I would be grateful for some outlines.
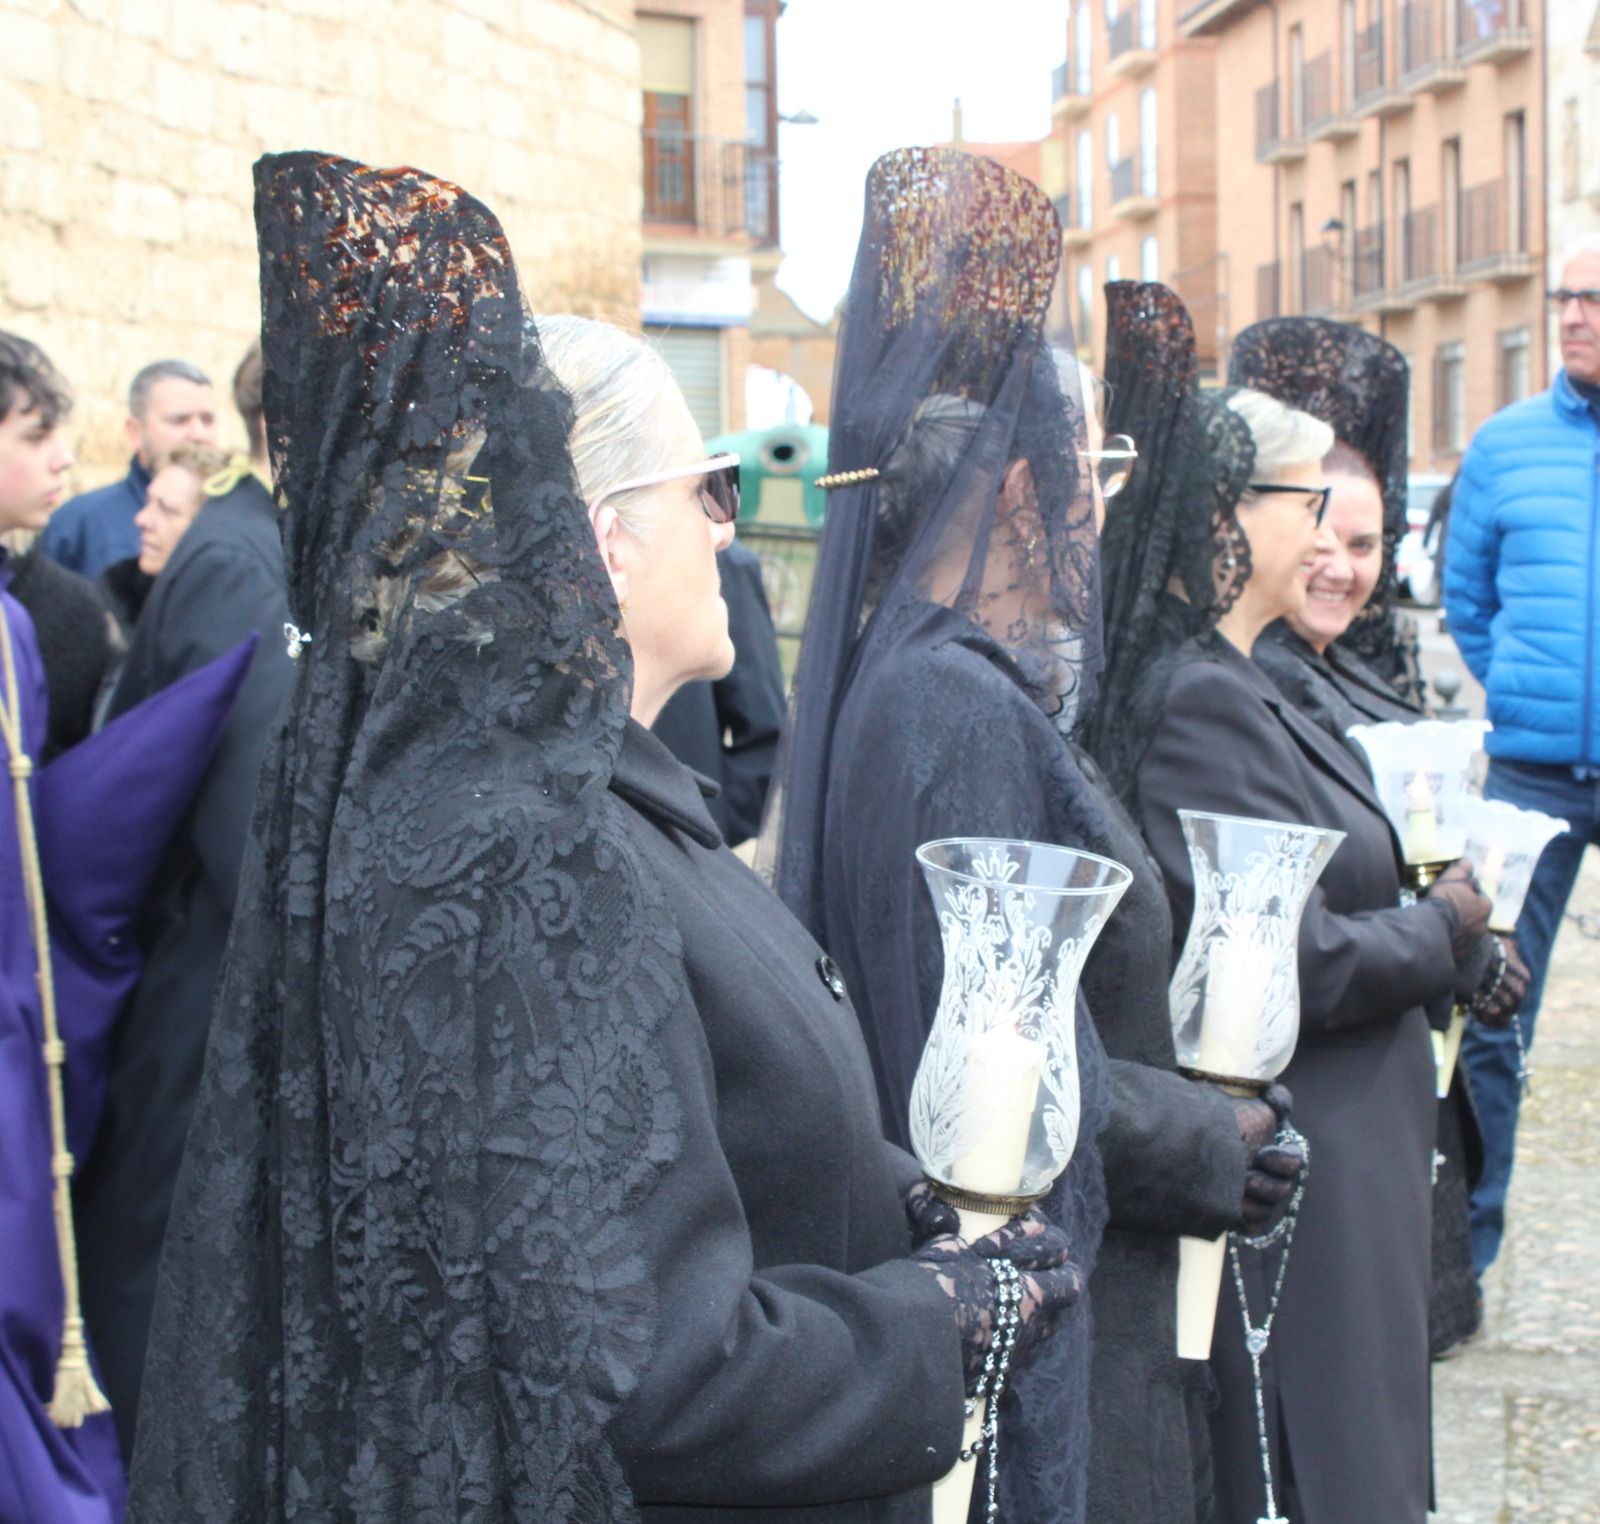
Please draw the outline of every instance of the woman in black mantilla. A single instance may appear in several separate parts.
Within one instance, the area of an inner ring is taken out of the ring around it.
[[[1122,283],[1108,287],[1112,413],[1172,412],[1178,421],[1161,456],[1143,459],[1127,504],[1116,502],[1106,536],[1108,579],[1121,595],[1108,620],[1109,666],[1099,743],[1136,797],[1144,832],[1165,875],[1180,939],[1192,911],[1192,871],[1175,811],[1183,807],[1339,829],[1346,835],[1307,902],[1300,933],[1301,1040],[1285,1076],[1310,1150],[1309,1179],[1271,1340],[1262,1361],[1266,1425],[1278,1501],[1294,1524],[1425,1524],[1429,1482],[1428,1302],[1431,1164],[1435,1132],[1432,1050],[1424,1007],[1452,990],[1458,961],[1470,953],[1486,925],[1488,904],[1458,864],[1414,906],[1401,908],[1398,847],[1366,774],[1348,750],[1286,702],[1249,655],[1264,628],[1303,605],[1307,570],[1316,549],[1330,428],[1255,391],[1178,395],[1170,372],[1138,363],[1145,336],[1189,319],[1166,288]],[[1251,1524],[1263,1515],[1263,1475],[1252,1377],[1234,1288],[1225,1279],[1212,1358],[1222,1397],[1213,1425],[1219,1517],[1225,1524]],[[1241,1254],[1252,1323],[1265,1319],[1280,1249]]]
[[[829,442],[833,487],[777,793],[779,890],[845,968],[865,1031],[891,1136],[906,1139],[909,1091],[938,998],[943,963],[936,916],[912,857],[920,842],[956,834],[1026,838],[1089,849],[1128,864],[1135,881],[1098,940],[1083,981],[1093,1019],[1078,1026],[1086,1107],[1076,1157],[1046,1209],[1064,1226],[1079,1258],[1093,1258],[1093,1372],[1087,1323],[1077,1322],[1018,1382],[1000,1428],[1011,1463],[1001,1478],[1007,1518],[1192,1524],[1208,1512],[1209,1470],[1202,1372],[1182,1370],[1174,1353],[1176,1234],[1216,1234],[1240,1218],[1248,1145],[1277,1131],[1272,1106],[1231,1100],[1176,1076],[1165,992],[1170,923],[1158,873],[1070,733],[1093,692],[1099,661],[1095,463],[1077,363],[1058,366],[1041,333],[1061,246],[1050,202],[1026,180],[990,162],[949,150],[905,150],[878,161],[868,178],[864,232],[844,316]],[[1288,1187],[1262,1178],[1266,1196]]]
[[[1311,568],[1304,608],[1266,629],[1252,656],[1289,701],[1368,764],[1364,750],[1347,738],[1352,724],[1413,721],[1423,714],[1363,659],[1365,650],[1391,671],[1397,612],[1396,548],[1405,525],[1409,368],[1399,350],[1375,334],[1332,320],[1295,317],[1259,322],[1238,335],[1230,362],[1230,382],[1259,390],[1320,419],[1335,431],[1335,444],[1323,461],[1330,488],[1326,519],[1330,533]],[[1482,1162],[1481,1138],[1461,1064],[1439,1109],[1438,1154],[1433,1196],[1433,1284],[1429,1342],[1436,1357],[1475,1331],[1483,1315],[1471,1255],[1468,1194]],[[1473,1003],[1479,1019],[1497,1027],[1510,1022],[1528,980],[1513,939],[1488,934],[1461,973],[1455,999]],[[1429,1012],[1437,1027],[1449,1019],[1448,1002]],[[1473,1001],[1480,986],[1488,986],[1484,1000]]]
[[[731,660],[714,556],[737,511],[736,478],[705,452],[678,388],[649,348],[601,325],[551,319],[549,349],[524,313],[508,247],[491,213],[451,184],[300,153],[258,163],[266,407],[300,670],[289,722],[272,752],[163,1267],[135,1458],[132,1518],[158,1523],[307,1519],[433,1521],[787,1520],[913,1523],[928,1517],[928,1485],[955,1461],[964,1395],[990,1346],[1001,1257],[1021,1271],[1021,1361],[1075,1301],[1082,1276],[1037,1213],[969,1246],[946,1234],[911,1161],[882,1142],[869,1067],[841,984],[807,935],[721,843],[695,780],[644,727],[678,682],[723,671]]]

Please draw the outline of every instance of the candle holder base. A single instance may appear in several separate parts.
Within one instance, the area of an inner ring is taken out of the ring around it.
[[[1444,859],[1431,861],[1406,863],[1404,870],[1408,886],[1419,895],[1425,893],[1451,864],[1455,859]]]
[[[1047,1196],[1048,1191],[1025,1194],[1002,1195],[983,1193],[956,1187],[925,1174],[930,1187],[938,1198],[959,1211],[976,1213],[1008,1219],[1022,1214]]]
[[[1225,1075],[1197,1068],[1179,1065],[1179,1073],[1188,1079],[1205,1082],[1213,1085],[1230,1095],[1242,1098],[1257,1099],[1263,1097],[1271,1084],[1267,1081],[1239,1076]]]

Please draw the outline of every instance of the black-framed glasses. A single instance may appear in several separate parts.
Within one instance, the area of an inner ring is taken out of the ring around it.
[[[1105,437],[1101,449],[1081,451],[1083,457],[1092,463],[1103,499],[1108,499],[1116,495],[1127,484],[1138,456],[1134,440],[1124,433]]]
[[[1251,482],[1246,484],[1249,492],[1260,495],[1279,493],[1286,493],[1306,496],[1310,500],[1306,506],[1318,526],[1322,523],[1331,491],[1331,486],[1311,487],[1296,485]]]
[[[1591,317],[1600,312],[1600,289],[1590,288],[1573,289],[1565,288],[1559,288],[1547,291],[1547,299],[1552,309],[1559,314],[1569,303],[1576,298],[1585,315]]]
[[[613,496],[703,474],[704,478],[699,490],[700,505],[710,520],[718,525],[732,523],[737,519],[740,505],[740,463],[737,454],[723,453],[692,464],[617,484],[593,500],[589,505],[592,512]]]

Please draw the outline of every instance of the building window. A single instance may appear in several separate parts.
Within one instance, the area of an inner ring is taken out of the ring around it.
[[[697,143],[694,137],[695,23],[677,17],[639,16],[636,28],[640,46],[643,100],[644,217],[647,222],[693,224],[696,219],[696,171]]]
[[[1157,25],[1156,0],[1139,0],[1139,38],[1141,48],[1152,50],[1157,47]]]
[[[1464,451],[1467,440],[1465,363],[1463,345],[1459,342],[1441,345],[1436,352],[1434,371],[1434,448],[1436,453],[1458,455]]]
[[[1305,237],[1303,204],[1296,202],[1289,207],[1289,266],[1286,312],[1293,314],[1302,311],[1305,288]]]
[[[1394,161],[1392,172],[1393,237],[1395,241],[1398,280],[1403,283],[1413,279],[1419,274],[1413,242],[1413,230],[1411,216],[1410,170],[1408,158]]]
[[[1158,135],[1157,94],[1155,88],[1145,88],[1139,96],[1139,133],[1140,190],[1145,195],[1157,195],[1158,175]]]
[[[1461,147],[1459,138],[1452,138],[1443,142],[1441,150],[1441,210],[1443,222],[1441,273],[1452,274],[1458,269],[1463,224],[1461,201]]]
[[[1502,331],[1498,334],[1497,408],[1502,408],[1527,397],[1531,394],[1530,334],[1526,326]]]
[[[1147,282],[1156,282],[1160,280],[1158,246],[1158,241],[1156,235],[1147,235],[1141,240],[1140,251],[1140,280]]]
[[[1303,135],[1305,122],[1303,81],[1305,59],[1303,30],[1298,24],[1290,28],[1288,44],[1288,93],[1289,111],[1288,136],[1298,138]]]
[[[1120,149],[1120,126],[1117,113],[1108,113],[1105,124],[1105,153],[1107,170],[1114,170],[1121,158]]]
[[[764,10],[746,11],[744,22],[746,99],[746,136],[748,143],[770,150],[773,142],[773,98],[770,37],[771,18]]]
[[[1077,294],[1078,310],[1076,339],[1079,346],[1086,348],[1092,346],[1095,289],[1092,266],[1085,262],[1077,268]]]
[[[1074,16],[1073,60],[1077,93],[1086,97],[1092,93],[1092,20],[1089,0],[1079,0]]]
[[[1508,252],[1520,253],[1526,249],[1526,193],[1525,116],[1519,111],[1507,115],[1504,120],[1504,171],[1505,247]]]
[[[1341,0],[1340,27],[1340,47],[1343,99],[1346,107],[1350,107],[1356,92],[1356,68],[1357,24],[1356,0]]]
[[[1106,256],[1106,279],[1107,285],[1121,279],[1120,264],[1120,257],[1114,253]]]
[[[1582,136],[1580,104],[1578,98],[1570,98],[1564,101],[1562,111],[1562,199],[1567,204],[1579,199],[1581,193],[1583,140]]]
[[[1120,8],[1120,0],[1104,0],[1104,10],[1105,22],[1108,30],[1115,24]]]
[[[1406,454],[1408,461],[1415,455],[1415,417],[1420,378],[1411,365],[1411,356],[1409,352],[1402,352],[1401,356],[1410,382],[1406,389],[1407,403],[1405,425]]]
[[[1091,131],[1085,129],[1078,133],[1076,141],[1076,191],[1079,228],[1088,229],[1093,226],[1093,156]]]

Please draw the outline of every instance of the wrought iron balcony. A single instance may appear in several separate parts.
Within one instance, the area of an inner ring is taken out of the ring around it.
[[[1527,251],[1525,197],[1512,195],[1505,181],[1496,179],[1462,191],[1459,216],[1459,268],[1462,275],[1499,283],[1526,279],[1534,273],[1534,257]]]
[[[1376,117],[1385,118],[1411,110],[1412,98],[1390,75],[1384,23],[1381,17],[1357,34],[1355,48],[1354,112],[1358,118]]]
[[[1140,219],[1153,215],[1159,208],[1155,170],[1153,164],[1141,162],[1139,155],[1130,155],[1113,166],[1111,173],[1111,187],[1110,208],[1112,215],[1132,219]]]
[[[1305,139],[1298,131],[1287,133],[1281,129],[1280,88],[1277,80],[1257,90],[1255,96],[1256,128],[1256,156],[1259,162],[1271,164],[1296,162],[1304,158],[1306,151]]]
[[[1465,81],[1466,68],[1441,45],[1438,29],[1440,17],[1431,0],[1411,0],[1398,8],[1401,49],[1400,70],[1402,88],[1412,93],[1442,94],[1460,87]]]
[[[775,247],[778,241],[778,157],[742,141],[658,129],[643,131],[644,223],[699,237],[749,239],[758,247]]]
[[[1304,138],[1308,142],[1346,139],[1359,133],[1359,123],[1344,102],[1340,100],[1332,52],[1323,52],[1304,66],[1301,87],[1305,118]]]
[[[1430,205],[1407,212],[1401,221],[1398,255],[1398,291],[1418,301],[1439,302],[1457,300],[1466,294],[1466,283],[1457,268],[1441,205]]]
[[[1527,54],[1533,48],[1533,31],[1527,24],[1524,9],[1525,0],[1456,0],[1456,56],[1463,63],[1489,62],[1498,63]]]

